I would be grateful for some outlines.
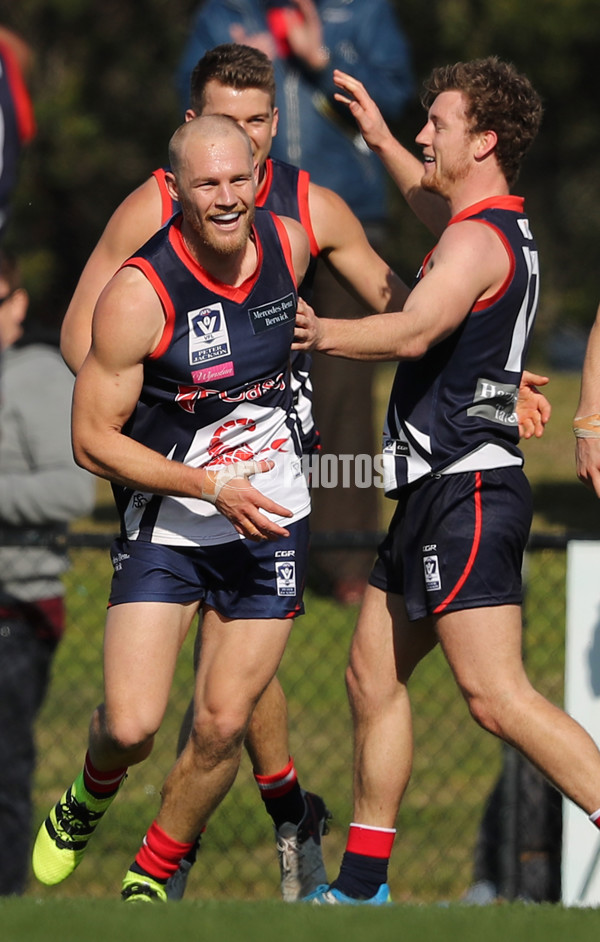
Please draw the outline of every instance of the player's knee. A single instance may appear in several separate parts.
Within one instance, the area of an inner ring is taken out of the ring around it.
[[[123,753],[125,757],[129,753],[136,753],[142,750],[151,751],[156,730],[149,730],[143,723],[139,723],[134,720],[127,719],[107,726],[106,734],[112,748],[117,752]]]
[[[195,752],[202,755],[205,762],[214,765],[229,758],[241,749],[247,728],[248,716],[242,711],[224,709],[217,711],[199,711],[195,719],[188,742],[191,749]]]
[[[471,715],[480,727],[496,736],[503,738],[503,711],[500,702],[492,697],[487,696],[483,694],[472,694],[465,696],[466,701]]]
[[[348,696],[353,711],[363,713],[369,713],[380,710],[392,698],[397,694],[398,688],[396,683],[388,685],[383,678],[376,676],[373,672],[363,669],[358,659],[352,658],[346,670],[345,679]]]

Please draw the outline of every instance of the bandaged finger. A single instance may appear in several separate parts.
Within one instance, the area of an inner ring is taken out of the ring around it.
[[[202,498],[214,504],[223,488],[234,478],[247,478],[261,470],[260,462],[255,460],[244,461],[236,462],[213,469],[205,469],[205,474],[201,494]]]

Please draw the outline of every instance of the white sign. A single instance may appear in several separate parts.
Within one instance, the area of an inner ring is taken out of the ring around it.
[[[600,743],[600,541],[569,541],[567,549],[567,605],[565,683],[565,708],[590,734],[596,743]],[[563,800],[562,901],[567,906],[600,906],[600,833],[589,820],[587,815],[568,800]]]

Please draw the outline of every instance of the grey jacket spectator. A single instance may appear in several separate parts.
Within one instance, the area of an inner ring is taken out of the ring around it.
[[[69,564],[59,540],[53,547],[52,540],[64,532],[69,521],[92,511],[95,494],[95,478],[75,465],[70,443],[70,410],[73,379],[56,349],[42,342],[15,347],[29,303],[27,294],[18,284],[16,266],[5,256],[0,254],[0,346],[4,347],[1,381],[0,422],[0,835],[0,895],[21,894],[26,886],[30,848],[31,791],[35,762],[34,721],[46,693],[53,656],[65,626],[62,575]]]

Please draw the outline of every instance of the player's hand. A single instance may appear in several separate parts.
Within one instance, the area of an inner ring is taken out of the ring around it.
[[[378,107],[361,82],[352,76],[335,68],[333,75],[333,82],[347,94],[335,93],[334,98],[339,102],[347,105],[358,125],[361,133],[366,143],[371,149],[376,150],[382,146],[383,142],[392,136],[390,131]]]
[[[307,351],[317,349],[322,333],[320,320],[316,315],[313,309],[301,298],[299,298],[297,310],[294,337],[292,345],[292,350],[298,350]]]
[[[238,533],[254,541],[273,540],[289,536],[289,531],[259,512],[263,510],[278,516],[288,517],[292,516],[292,512],[264,495],[248,481],[251,475],[267,472],[273,468],[274,462],[267,459],[235,462],[231,464],[205,469],[202,490],[202,498],[214,503],[218,510],[229,519]]]
[[[551,416],[551,406],[547,398],[541,393],[537,387],[546,385],[549,381],[548,377],[524,370],[523,372],[516,405],[516,411],[519,424],[519,433],[521,438],[528,439],[534,436],[539,438],[543,435],[544,429]]]
[[[576,438],[576,469],[579,480],[587,487],[594,492],[597,497],[600,498],[600,439],[590,438]]]

